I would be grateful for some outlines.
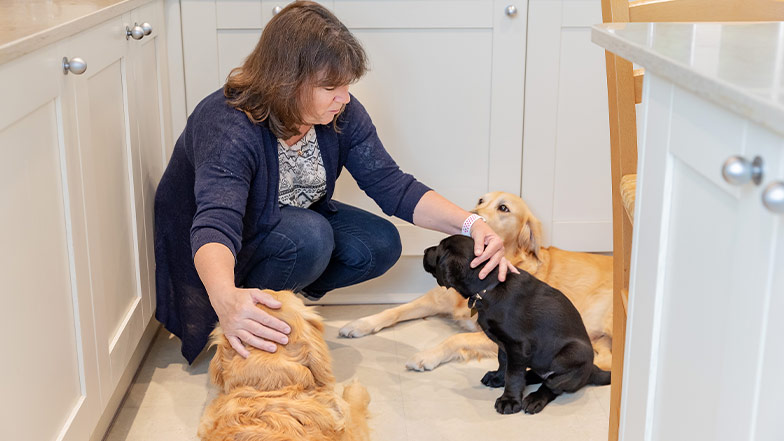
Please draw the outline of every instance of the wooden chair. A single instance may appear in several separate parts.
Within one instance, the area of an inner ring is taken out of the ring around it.
[[[619,424],[629,280],[630,263],[637,163],[637,137],[635,104],[641,102],[644,73],[642,69],[634,69],[631,62],[606,51],[606,70],[608,90],[611,155],[613,225],[613,258],[614,262],[612,372],[610,421],[609,441],[617,441]],[[784,0],[635,0],[602,0],[602,14],[604,23],[643,22],[704,22],[735,21],[784,21]]]

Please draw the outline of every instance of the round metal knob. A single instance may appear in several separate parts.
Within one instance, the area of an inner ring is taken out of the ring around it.
[[[280,11],[281,13],[282,7],[280,6],[275,6],[272,10],[273,15],[277,15]]]
[[[145,34],[144,29],[140,26],[138,24],[134,24],[133,28],[126,26],[126,41],[130,37],[135,40],[139,40],[143,38]]]
[[[66,75],[70,72],[79,75],[85,72],[87,68],[86,62],[80,58],[73,58],[69,61],[67,57],[64,57],[62,61],[63,71]]]
[[[145,22],[141,24],[141,27],[145,36],[149,35],[152,33],[153,29],[151,25],[149,23]]]
[[[762,202],[769,211],[776,213],[784,213],[784,182],[778,181],[780,182],[774,182],[768,185],[764,190],[762,194]]]
[[[732,185],[742,186],[751,181],[758,185],[761,183],[763,175],[763,163],[760,157],[755,157],[751,163],[746,159],[740,156],[732,156],[724,162],[722,169],[722,175],[725,181]]]
[[[515,5],[508,5],[505,9],[505,14],[511,18],[515,17],[517,15],[518,11]]]

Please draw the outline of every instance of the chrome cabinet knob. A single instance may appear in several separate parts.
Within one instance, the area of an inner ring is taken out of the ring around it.
[[[85,72],[87,68],[86,62],[80,58],[75,57],[70,60],[66,57],[62,58],[63,71],[66,75],[70,72],[74,74],[79,75]]]
[[[722,169],[722,175],[725,181],[732,185],[742,186],[751,181],[757,186],[761,183],[763,176],[763,161],[758,155],[751,163],[746,159],[740,156],[732,156],[724,162]]]
[[[136,23],[132,28],[126,25],[126,41],[129,37],[135,40],[139,40],[143,38],[145,34],[145,32],[143,28]]]
[[[280,6],[275,6],[272,10],[273,15],[277,15],[280,11],[281,13],[282,7]]]
[[[778,181],[770,184],[762,191],[762,202],[768,210],[774,213],[784,213],[784,182]]]
[[[149,35],[152,33],[153,29],[151,25],[149,23],[145,22],[141,24],[141,27],[145,36]]]
[[[505,9],[505,14],[511,18],[515,17],[517,15],[518,11],[515,5],[508,5]]]

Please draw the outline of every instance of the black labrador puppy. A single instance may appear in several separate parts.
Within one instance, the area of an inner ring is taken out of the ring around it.
[[[444,239],[438,246],[426,249],[423,261],[425,270],[435,276],[439,285],[454,289],[469,300],[469,307],[478,311],[478,323],[488,337],[498,345],[499,370],[487,372],[481,382],[490,387],[505,387],[503,394],[496,400],[495,409],[501,414],[512,414],[522,410],[530,414],[538,413],[562,392],[574,392],[586,385],[606,385],[610,383],[610,372],[601,370],[593,364],[594,352],[588,335],[578,311],[564,294],[522,270],[520,274],[508,273],[505,283],[498,283],[497,268],[482,281],[477,277],[482,266],[472,269],[469,265],[474,256],[474,241],[469,237],[455,235]],[[539,389],[522,398],[527,383],[542,383]]]

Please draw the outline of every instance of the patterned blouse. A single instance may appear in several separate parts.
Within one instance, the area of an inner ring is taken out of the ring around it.
[[[279,206],[288,205],[303,208],[307,208],[326,194],[326,173],[317,140],[315,128],[311,127],[304,137],[291,146],[287,146],[284,140],[278,138],[279,177]]]

